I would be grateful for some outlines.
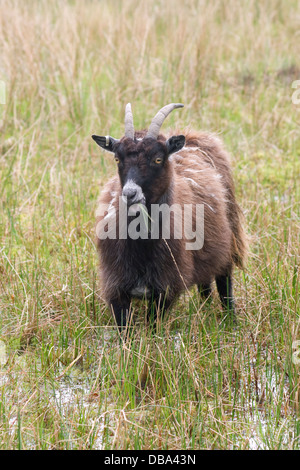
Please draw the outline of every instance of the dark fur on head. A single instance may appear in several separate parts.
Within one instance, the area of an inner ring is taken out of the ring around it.
[[[140,141],[134,141],[125,137],[116,145],[114,150],[115,156],[119,161],[118,166],[118,171],[122,188],[129,179],[134,180],[135,183],[141,187],[146,199],[146,205],[148,208],[152,204],[158,202],[170,186],[172,175],[172,169],[168,159],[169,155],[173,152],[176,147],[171,143],[155,140],[151,138],[146,138]],[[182,147],[184,145],[185,139],[181,136]]]

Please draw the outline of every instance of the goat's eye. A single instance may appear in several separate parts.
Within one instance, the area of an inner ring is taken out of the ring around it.
[[[115,157],[115,160],[117,164],[121,161],[120,160],[118,157]]]
[[[158,157],[154,160],[156,164],[161,164],[163,161],[164,160],[160,157]]]

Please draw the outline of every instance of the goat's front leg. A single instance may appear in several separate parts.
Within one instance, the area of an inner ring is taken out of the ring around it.
[[[153,294],[148,308],[147,317],[148,323],[149,323],[155,328],[156,326],[158,314],[161,320],[164,316],[165,312],[167,311],[171,304],[173,300],[173,298],[168,297],[166,293],[156,293],[154,294]]]
[[[124,294],[119,297],[115,299],[113,299],[109,302],[110,308],[120,332],[126,328],[131,315],[130,301],[131,299],[125,294]]]

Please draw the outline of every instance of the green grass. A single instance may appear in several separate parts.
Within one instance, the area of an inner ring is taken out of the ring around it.
[[[297,38],[299,5],[296,1],[261,2],[129,1],[20,2],[3,0],[0,15],[0,80],[6,81],[6,104],[0,107],[0,449],[299,449],[299,416],[300,364],[295,363],[294,341],[299,340],[299,176],[299,106],[292,104],[292,81],[299,79]],[[110,314],[99,295],[94,225],[98,194],[105,183],[116,171],[113,159],[95,146],[90,136],[94,133],[122,136],[124,112],[126,102],[132,102],[136,129],[148,126],[156,110],[171,101],[186,103],[183,110],[169,117],[164,127],[205,129],[219,134],[232,156],[237,196],[245,214],[245,221],[250,238],[250,252],[246,272],[234,272],[238,324],[234,329],[222,312],[215,293],[211,305],[201,303],[195,289],[181,296],[155,336],[145,326],[145,305],[136,303],[133,331],[128,341],[120,342]]]

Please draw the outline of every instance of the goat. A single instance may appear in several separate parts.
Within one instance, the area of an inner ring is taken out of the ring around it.
[[[91,136],[101,148],[114,154],[119,173],[107,183],[100,197],[96,223],[103,227],[113,221],[115,225],[114,236],[98,236],[97,242],[103,296],[110,307],[120,331],[126,327],[131,316],[131,299],[137,297],[149,298],[148,319],[155,322],[158,311],[162,316],[182,291],[196,284],[205,299],[211,295],[211,284],[215,279],[222,306],[234,314],[234,301],[232,285],[232,273],[234,265],[243,269],[246,255],[246,238],[241,222],[241,211],[235,199],[234,186],[229,158],[217,136],[202,132],[188,132],[178,135],[172,132],[167,137],[159,133],[165,119],[173,109],[184,107],[180,103],[166,105],[155,115],[148,130],[135,132],[131,107],[128,102],[125,112],[125,136],[119,140],[109,136]],[[169,240],[162,236],[163,217],[159,218],[159,236],[154,239],[150,236],[138,237],[120,236],[121,226],[120,220],[121,206],[124,199],[129,209],[125,223],[126,231],[131,220],[130,209],[138,206],[145,209],[151,222],[151,210],[156,205],[183,207],[192,204],[193,210],[190,216],[193,230],[197,229],[195,206],[202,205],[204,209],[204,241],[200,249],[186,249],[187,236],[175,237],[173,232],[176,227],[175,213],[171,212],[169,221],[171,226]]]

